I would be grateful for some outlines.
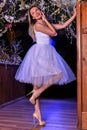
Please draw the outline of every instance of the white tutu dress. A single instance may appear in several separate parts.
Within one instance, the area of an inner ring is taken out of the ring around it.
[[[36,40],[36,44],[33,45],[28,51],[19,67],[14,78],[20,82],[34,84],[40,87],[41,86],[45,84],[60,84],[58,85],[66,84],[75,80],[76,79],[74,74],[71,69],[61,56],[58,54],[54,47],[50,44],[51,40],[51,39],[48,35],[41,32],[37,32],[35,29]]]

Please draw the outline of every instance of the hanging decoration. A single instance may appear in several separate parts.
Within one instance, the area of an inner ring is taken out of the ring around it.
[[[6,3],[6,0],[2,0],[4,1],[0,3],[0,12],[5,5]]]
[[[39,5],[46,15],[51,22],[56,23],[62,23],[69,19],[71,16],[73,12],[73,7],[75,3],[75,0],[2,0],[2,3],[0,0],[0,37],[1,37],[8,31],[10,33],[12,33],[12,26],[15,24],[23,22],[28,22],[27,15],[28,17],[28,10],[31,5],[35,4]],[[16,43],[15,44],[14,39],[11,45],[11,55],[8,54],[8,48],[4,48],[4,43],[3,39],[1,40],[0,41],[0,60],[4,59],[4,61],[8,61],[12,63],[18,64],[21,62],[21,57],[20,59],[18,53],[20,49],[21,48],[16,48],[17,46],[15,45],[19,45],[20,42]],[[75,27],[76,22],[75,20],[65,29],[66,35],[72,45],[72,42],[73,38],[76,38],[76,34]],[[12,50],[12,48],[14,48],[13,51]],[[12,58],[11,56],[12,54]],[[1,62],[3,62],[2,60]],[[17,63],[16,62],[17,60]]]
[[[27,19],[27,11],[31,5],[35,3],[40,6],[43,11],[46,12],[47,16],[51,21],[56,23],[61,22],[63,23],[65,21],[72,15],[70,8],[71,7],[72,9],[72,1],[74,0],[49,0],[51,1],[47,0],[14,0],[16,1],[12,0],[8,0],[10,1],[2,0],[4,1],[0,3],[0,36],[1,36],[7,31],[7,27],[6,25],[10,23],[10,24],[14,23],[23,22]],[[75,32],[75,28],[74,24],[70,25],[66,30],[70,32],[68,32],[72,37],[76,37]],[[69,37],[70,39],[70,36]]]

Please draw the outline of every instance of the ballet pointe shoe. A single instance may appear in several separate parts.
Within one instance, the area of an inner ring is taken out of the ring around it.
[[[45,121],[40,120],[36,113],[33,113],[33,118],[37,119],[39,123],[40,126],[44,126],[46,124]]]

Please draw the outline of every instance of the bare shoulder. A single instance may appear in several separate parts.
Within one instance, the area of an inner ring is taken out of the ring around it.
[[[42,30],[44,27],[44,25],[40,23],[36,23],[35,26],[35,30],[38,31]]]

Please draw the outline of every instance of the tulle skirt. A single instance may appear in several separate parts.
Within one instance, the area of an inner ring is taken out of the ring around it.
[[[74,74],[69,66],[65,61],[58,53],[52,45],[48,44],[34,44],[28,51],[25,56],[16,73],[15,78],[17,80],[20,82],[24,83],[28,83],[39,86],[39,87],[45,84],[58,84],[60,85],[69,83],[75,80],[76,79]]]

